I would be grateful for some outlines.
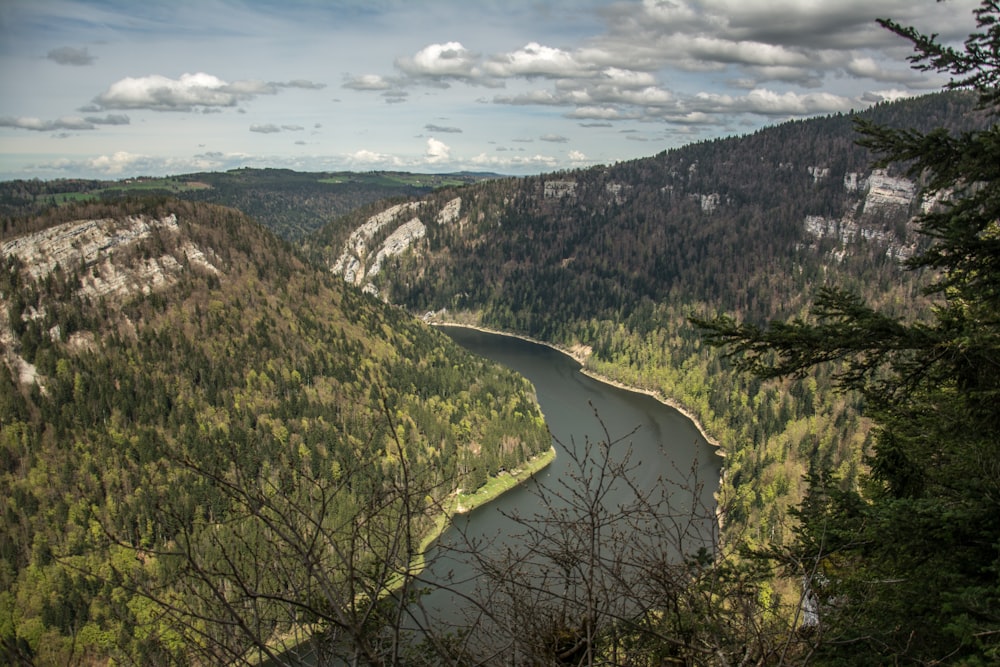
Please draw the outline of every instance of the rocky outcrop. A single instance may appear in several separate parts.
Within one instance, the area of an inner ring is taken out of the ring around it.
[[[436,223],[440,225],[449,225],[454,223],[459,220],[462,206],[462,201],[460,197],[455,197],[443,206],[436,217]]]
[[[577,190],[577,181],[571,180],[552,180],[544,182],[543,195],[545,199],[563,199],[561,198],[575,199]]]
[[[203,270],[216,274],[220,271],[210,258],[215,252],[199,248],[188,240],[179,238],[180,230],[176,216],[172,214],[159,219],[153,219],[142,216],[125,218],[121,220],[86,220],[64,223],[5,242],[0,248],[4,256],[15,256],[22,262],[31,278],[38,280],[43,279],[58,267],[64,270],[89,269],[81,274],[79,293],[86,297],[123,296],[138,292],[148,293],[161,286],[175,283],[186,266],[197,266]],[[177,237],[173,250],[163,250],[159,255],[118,261],[131,246],[151,237],[155,232]]]
[[[404,253],[417,240],[426,236],[426,227],[419,217],[413,217],[399,224],[399,220],[404,216],[423,207],[426,202],[409,202],[396,205],[372,216],[350,234],[331,270],[336,275],[342,276],[345,281],[363,288],[366,292],[377,295],[378,291],[373,281],[380,272],[385,259]],[[439,210],[435,221],[440,224],[449,224],[459,217],[461,209],[461,198],[454,198]],[[376,248],[372,248],[375,237],[392,225],[397,225]]]
[[[176,283],[185,272],[193,268],[217,275],[221,269],[212,261],[216,253],[210,248],[201,248],[182,236],[176,215],[172,214],[156,219],[140,215],[118,219],[81,220],[60,224],[4,242],[0,248],[5,258],[17,257],[30,280],[41,281],[57,270],[79,275],[76,296],[95,301],[102,298],[123,299],[139,294],[147,294]],[[0,343],[5,361],[22,383],[39,382],[35,367],[20,356],[9,317],[8,295],[0,295]],[[68,343],[74,348],[84,348],[90,345],[87,332],[74,332]],[[20,317],[25,321],[42,319],[45,315],[44,309],[28,308]],[[159,234],[159,242],[136,252],[137,245]],[[47,333],[54,340],[61,340],[62,333],[55,327]],[[158,248],[154,254],[149,248]]]
[[[827,217],[816,215],[806,215],[804,222],[804,228],[807,234],[816,239],[836,239],[837,247],[830,251],[834,259],[842,260],[847,251],[847,247],[856,242],[871,242],[885,245],[887,255],[898,260],[904,260],[912,256],[916,249],[914,242],[907,234],[900,236],[899,229],[907,230],[912,227],[913,219],[912,213],[918,197],[916,184],[908,179],[890,176],[883,170],[874,170],[869,176],[852,172],[845,174],[843,182],[847,193],[857,194],[858,198],[842,217]],[[925,212],[932,203],[921,201],[921,211]]]

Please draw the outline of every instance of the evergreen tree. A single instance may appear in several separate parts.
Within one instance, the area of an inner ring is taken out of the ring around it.
[[[942,129],[924,133],[859,123],[862,144],[880,154],[880,166],[898,162],[925,184],[925,196],[940,201],[917,221],[928,245],[907,263],[910,270],[923,272],[931,281],[925,292],[935,304],[927,317],[909,322],[887,315],[846,290],[827,288],[818,295],[810,318],[773,323],[766,329],[724,317],[699,322],[714,345],[726,346],[739,367],[763,377],[800,376],[824,361],[841,363],[840,387],[860,391],[878,426],[866,484],[860,489],[845,488],[822,469],[810,475],[811,491],[799,510],[796,551],[788,561],[811,564],[806,573],[818,612],[817,657],[822,664],[996,664],[1000,659],[1000,198],[1000,129],[994,121],[987,129],[952,135]],[[960,51],[887,19],[881,25],[914,43],[916,68],[951,74],[950,88],[969,88],[978,93],[981,107],[995,119],[1000,98],[1000,4],[987,0],[975,12],[978,28]]]

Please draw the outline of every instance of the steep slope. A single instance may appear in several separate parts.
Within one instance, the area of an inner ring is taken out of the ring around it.
[[[0,338],[0,629],[4,660],[59,664],[101,661],[114,654],[146,664],[167,662],[206,648],[213,626],[190,620],[231,611],[243,577],[255,577],[254,589],[312,602],[331,588],[319,588],[302,567],[345,582],[356,566],[359,582],[368,582],[381,559],[389,575],[407,564],[411,550],[388,553],[378,547],[375,523],[418,537],[427,531],[444,498],[457,487],[473,488],[501,468],[511,468],[551,444],[526,381],[470,355],[396,308],[387,307],[306,264],[284,243],[233,209],[163,199],[72,207],[26,225],[34,231],[2,241]],[[313,564],[273,522],[316,503],[314,542],[326,545]],[[345,560],[333,549],[346,525],[368,539]],[[280,633],[300,622],[274,605],[261,631]],[[214,644],[237,656],[246,646],[222,625]],[[224,606],[210,593],[215,580],[231,582]],[[253,545],[238,552],[247,563],[226,561],[228,544]],[[219,572],[211,581],[196,574]]]
[[[785,123],[744,137],[710,141],[611,166],[519,179],[498,180],[437,194],[409,203],[411,212],[382,227],[359,253],[348,243],[330,243],[320,258],[337,273],[349,264],[360,267],[344,277],[414,311],[443,319],[463,318],[563,345],[591,348],[588,369],[658,393],[687,407],[722,444],[728,458],[721,502],[730,530],[752,544],[781,542],[793,524],[786,509],[801,498],[803,473],[817,465],[837,472],[847,485],[855,482],[867,443],[868,425],[858,417],[855,397],[830,392],[830,368],[798,382],[766,384],[734,374],[718,352],[704,349],[688,316],[725,311],[754,322],[797,315],[821,286],[830,282],[856,288],[877,304],[919,303],[919,276],[901,273],[898,264],[915,250],[909,221],[925,207],[935,205],[920,198],[920,186],[896,172],[872,169],[873,156],[857,145],[851,115]],[[941,125],[960,131],[985,124],[969,94],[946,93],[881,105],[857,115],[882,124],[928,130]],[[408,251],[378,263],[378,273],[367,270],[366,257],[411,217],[424,229]],[[356,213],[350,225],[356,229],[386,213],[385,205]]]

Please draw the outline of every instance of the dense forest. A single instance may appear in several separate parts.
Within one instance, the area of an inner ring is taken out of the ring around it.
[[[977,14],[981,29],[960,53],[888,21],[883,25],[916,45],[915,65],[955,76],[950,91],[696,144],[620,164],[523,178],[496,178],[368,199],[360,187],[340,202],[288,213],[313,195],[314,178],[289,172],[246,173],[257,185],[241,189],[233,173],[205,188],[176,185],[182,198],[219,197],[246,212],[166,197],[98,203],[104,183],[53,184],[82,197],[55,197],[39,183],[10,184],[3,222],[0,329],[8,374],[0,374],[2,512],[0,635],[8,662],[219,664],[272,658],[282,639],[305,636],[356,664],[496,664],[504,658],[469,653],[468,634],[426,634],[428,645],[400,649],[403,608],[420,597],[409,567],[456,487],[473,488],[549,447],[548,436],[525,381],[467,355],[413,317],[474,323],[588,351],[587,370],[675,401],[691,411],[726,453],[716,512],[723,533],[714,553],[658,550],[663,534],[684,533],[689,516],[601,506],[600,490],[628,482],[628,467],[606,454],[628,448],[609,434],[597,434],[575,461],[580,472],[561,486],[573,511],[522,519],[530,555],[479,561],[498,599],[516,596],[505,641],[538,664],[993,664],[1000,658],[997,571],[997,199],[996,50],[1000,7],[987,0]],[[524,562],[548,564],[552,582],[572,582],[549,615]],[[73,253],[51,252],[52,236],[71,232]],[[318,215],[350,211],[307,236]],[[598,540],[625,525],[635,529],[630,540]],[[85,251],[95,224],[104,240],[96,252]]]
[[[901,260],[921,243],[910,222],[923,206],[917,194],[883,203],[868,195],[881,178],[893,185],[904,182],[901,171],[873,171],[874,154],[857,143],[855,119],[925,131],[941,125],[959,133],[988,123],[971,93],[955,91],[877,106],[862,113],[790,122],[743,137],[714,140],[607,167],[516,179],[497,179],[462,190],[444,189],[422,200],[421,219],[431,221],[456,197],[462,202],[458,219],[448,224],[430,224],[415,251],[395,258],[375,280],[385,297],[418,313],[435,312],[444,320],[466,318],[500,330],[513,331],[564,346],[583,345],[593,350],[586,367],[601,375],[659,393],[690,409],[727,452],[723,497],[730,527],[747,533],[740,538],[761,544],[791,536],[787,510],[802,499],[805,472],[817,466],[835,469],[848,484],[857,482],[868,440],[868,423],[860,416],[858,396],[831,392],[832,367],[820,368],[806,379],[766,382],[734,372],[721,353],[707,348],[689,318],[728,311],[757,324],[801,314],[821,287],[833,282],[858,288],[867,298],[910,318],[919,313],[921,274],[902,271]],[[332,266],[346,232],[386,206],[366,207],[321,232],[317,260]],[[811,235],[806,220],[827,220],[834,233]]]
[[[0,375],[0,522],[0,624],[5,662],[75,664],[108,658],[147,665],[189,661],[227,631],[202,629],[197,620],[207,613],[225,615],[225,604],[251,604],[235,592],[221,600],[213,598],[209,570],[234,584],[253,571],[256,589],[277,595],[316,595],[318,570],[349,577],[348,565],[360,574],[350,590],[376,589],[409,563],[448,495],[458,487],[473,489],[502,469],[512,469],[551,444],[528,383],[513,374],[463,352],[441,334],[309,267],[290,247],[235,210],[165,199],[110,204],[79,204],[53,212],[54,219],[35,222],[36,236],[4,238],[0,284],[5,372]],[[275,600],[258,618],[266,638],[287,631],[303,620]],[[314,503],[316,563],[295,550],[308,535],[293,514]],[[405,529],[412,540],[397,548],[386,574],[374,574],[373,560],[386,555],[375,543]],[[208,653],[208,662],[230,661],[250,647],[236,636],[222,653]],[[279,529],[276,516],[296,530],[267,552],[258,543]],[[356,543],[350,554],[330,549],[352,535]],[[226,549],[256,542],[259,548],[234,555]],[[100,249],[89,255],[88,233]],[[59,248],[60,232],[72,246]]]

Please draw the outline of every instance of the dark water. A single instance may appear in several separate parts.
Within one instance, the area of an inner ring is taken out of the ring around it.
[[[638,488],[656,491],[672,482],[678,485],[698,482],[704,485],[698,495],[702,508],[714,508],[713,494],[717,490],[721,461],[690,419],[652,397],[612,386],[583,375],[576,360],[551,348],[522,339],[458,327],[441,327],[442,331],[470,351],[496,361],[524,375],[534,384],[542,411],[555,440],[557,460],[530,481],[469,514],[458,518],[429,556],[430,565],[423,578],[432,581],[468,581],[462,592],[473,594],[475,569],[451,548],[474,539],[496,545],[508,545],[524,529],[511,519],[510,515],[533,516],[541,511],[539,494],[547,489],[565,493],[558,480],[566,480],[575,470],[566,448],[580,450],[588,439],[592,442],[606,440],[603,424],[612,440],[623,439],[612,451],[624,455],[627,448],[634,471],[632,477]],[[422,601],[431,618],[459,624],[464,604],[460,595],[437,590]],[[635,495],[625,488],[616,488],[605,501],[608,505],[624,504]],[[711,535],[710,527],[702,535]]]

